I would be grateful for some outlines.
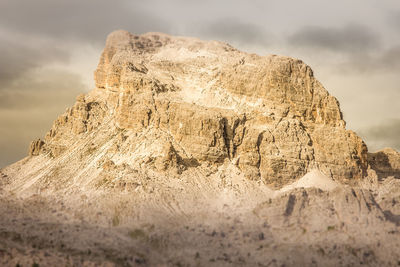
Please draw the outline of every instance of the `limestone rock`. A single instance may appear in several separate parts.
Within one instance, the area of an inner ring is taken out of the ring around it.
[[[173,263],[191,266],[359,266],[396,266],[399,260],[400,204],[399,153],[390,149],[368,154],[366,145],[355,133],[346,129],[338,102],[315,78],[310,67],[299,60],[280,56],[260,56],[241,52],[224,43],[153,33],[134,35],[124,31],[116,31],[109,36],[95,74],[96,89],[77,97],[76,103],[57,119],[43,140],[36,140],[31,143],[28,157],[0,170],[0,213],[8,216],[0,216],[2,247],[0,261],[6,265],[65,265],[74,262],[96,266],[100,263],[111,265],[169,266]]]
[[[400,179],[400,153],[390,148],[386,148],[382,150],[374,153],[368,153],[368,161],[371,167],[377,174],[381,179],[391,176],[395,178]]]
[[[184,163],[182,158],[176,151],[171,142],[167,142],[163,147],[162,156],[157,158],[155,161],[155,165],[158,171],[165,171],[171,169],[176,173],[179,174],[185,169]]]
[[[44,147],[45,143],[40,139],[36,139],[30,143],[29,151],[29,155],[32,156],[36,156],[40,154]]]
[[[232,163],[251,180],[259,180],[278,188],[299,178],[312,169],[318,168],[338,181],[347,182],[365,177],[368,168],[366,144],[353,132],[346,130],[339,104],[315,78],[310,67],[299,60],[281,56],[260,56],[239,51],[224,43],[153,33],[134,35],[125,31],[118,31],[110,34],[95,73],[96,88],[87,94],[78,97],[76,104],[56,120],[52,128],[45,138],[46,151],[55,157],[75,151],[82,160],[97,161],[107,158],[129,165],[142,164],[152,158],[156,159],[156,169],[162,172],[169,168],[174,168],[184,161],[193,167],[203,163],[217,167],[226,162]],[[87,143],[94,143],[93,149],[88,149]],[[77,152],[79,145],[85,153]]]

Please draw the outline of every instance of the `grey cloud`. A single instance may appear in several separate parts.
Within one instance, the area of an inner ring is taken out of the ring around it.
[[[259,26],[247,23],[242,22],[237,19],[229,18],[227,19],[215,21],[205,26],[198,29],[199,34],[208,38],[229,42],[236,44],[244,45],[248,44],[255,45],[260,45],[264,46],[269,44],[270,40],[269,40],[266,32]]]
[[[389,70],[391,69],[400,70],[400,45],[396,45],[398,46],[394,46],[387,50],[378,58],[377,63],[382,69]]]
[[[344,75],[351,75],[355,73],[362,74],[366,74],[388,72],[398,72],[400,69],[400,45],[391,44],[392,46],[388,48],[383,47],[380,36],[368,28],[360,25],[350,24],[341,28],[315,27],[309,27],[303,28],[287,38],[287,42],[292,49],[300,49],[304,51],[308,54],[314,55],[319,54],[321,58],[326,57],[327,53],[333,53],[334,57],[328,57],[335,72]]]
[[[47,64],[55,62],[67,62],[69,58],[68,52],[58,48],[53,42],[49,42],[41,43],[40,45],[22,40],[10,40],[0,36],[0,91],[30,70],[42,66],[43,64]]]
[[[288,40],[289,46],[323,50],[340,53],[351,53],[362,54],[373,50],[379,48],[380,44],[380,40],[378,35],[368,28],[360,25],[350,24],[341,28],[335,28],[312,26],[300,29],[300,30],[289,37]]]
[[[82,82],[81,77],[76,74],[65,71],[58,70],[58,71],[45,69],[39,73],[33,72],[29,72],[17,79],[15,83],[0,90],[0,112],[6,110],[25,110],[40,109],[44,107],[47,109],[57,109],[61,106],[65,108],[67,104],[73,103],[73,101],[78,94],[84,92],[85,87]]]
[[[122,28],[135,33],[142,33],[148,31],[168,31],[168,23],[145,12],[137,2],[125,0],[117,0],[113,1],[103,0],[71,0],[67,1],[55,0],[37,0],[33,1],[29,0],[2,0],[0,4],[0,25],[9,30],[29,34],[40,35],[60,39],[64,38],[75,39],[100,43],[103,43],[107,34],[114,30]]]
[[[355,73],[369,74],[388,73],[398,73],[400,70],[400,45],[396,45],[387,49],[377,51],[372,54],[352,54],[347,56],[344,61],[335,66],[338,73],[345,74],[349,75]]]
[[[400,151],[400,119],[398,118],[396,119],[392,119],[375,126],[360,131],[360,134],[365,138],[369,148],[370,148],[370,151],[374,151],[382,149],[387,146],[391,147]]]
[[[395,31],[400,34],[400,10],[396,11],[392,11],[387,15],[387,19],[389,23],[389,26]]]

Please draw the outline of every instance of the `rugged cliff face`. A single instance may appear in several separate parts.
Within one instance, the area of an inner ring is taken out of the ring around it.
[[[141,161],[150,165],[158,159],[168,157],[165,147],[171,146],[179,159],[180,169],[191,167],[204,163],[217,166],[226,161],[233,162],[249,179],[262,181],[276,187],[280,187],[302,176],[312,168],[318,168],[335,179],[345,182],[365,176],[367,168],[367,148],[361,139],[352,131],[346,130],[338,102],[314,77],[311,68],[299,60],[273,55],[264,57],[239,51],[224,43],[150,33],[138,36],[125,31],[118,31],[110,34],[95,73],[96,89],[86,95],[79,96],[75,105],[56,120],[52,128],[43,141],[36,141],[31,145],[30,154],[35,155],[41,153],[55,158],[70,154],[80,140],[91,140],[93,146],[87,156],[97,155],[95,161],[110,160],[116,164],[134,165]]]
[[[137,36],[123,30],[110,34],[95,73],[96,88],[84,95],[78,96],[75,104],[57,119],[45,137],[31,143],[28,157],[0,170],[0,212],[8,216],[0,216],[0,266],[39,265],[43,266],[64,265],[89,266],[282,266],[393,266],[398,264],[400,240],[400,198],[399,187],[400,157],[398,152],[388,149],[375,153],[367,153],[366,145],[356,134],[346,129],[338,102],[314,77],[311,69],[301,61],[281,56],[259,56],[239,51],[224,43],[152,33]]]

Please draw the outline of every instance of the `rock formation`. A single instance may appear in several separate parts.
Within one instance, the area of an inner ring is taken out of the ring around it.
[[[0,213],[8,215],[0,217],[0,266],[52,266],[59,265],[94,266],[394,266],[399,264],[400,226],[400,157],[398,152],[390,149],[368,154],[366,145],[355,133],[346,129],[338,102],[315,78],[311,69],[300,60],[272,55],[263,57],[239,51],[224,43],[152,33],[133,35],[123,30],[110,34],[95,73],[96,89],[77,97],[76,103],[57,119],[43,140],[36,140],[31,143],[28,157],[0,170]]]
[[[107,159],[130,165],[153,158],[165,158],[170,151],[161,149],[168,143],[183,165],[190,163],[220,165],[226,161],[233,162],[250,180],[260,180],[275,187],[280,187],[302,176],[313,168],[318,168],[335,179],[345,182],[364,177],[368,166],[366,145],[355,133],[346,129],[338,101],[326,91],[315,78],[311,69],[300,60],[274,55],[264,57],[239,51],[224,43],[150,33],[138,36],[125,31],[116,31],[109,35],[95,74],[96,88],[86,95],[79,96],[75,105],[57,119],[42,143],[32,143],[30,155],[42,154],[57,157],[69,154],[78,140],[96,140],[88,155],[98,154],[97,161]]]
[[[392,176],[395,178],[400,179],[400,153],[390,148],[386,148],[382,150],[374,153],[368,153],[368,161],[371,167],[376,173],[380,179],[383,179]]]

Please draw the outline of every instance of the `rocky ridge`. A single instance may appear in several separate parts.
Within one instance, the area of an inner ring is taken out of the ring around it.
[[[95,73],[96,89],[77,97],[76,103],[57,119],[46,136],[31,143],[28,157],[0,170],[0,212],[8,216],[0,216],[0,266],[53,266],[58,264],[78,266],[392,266],[399,264],[400,211],[399,152],[389,149],[370,154],[365,144],[355,133],[346,129],[338,101],[316,80],[311,69],[300,60],[272,55],[263,57],[242,52],[224,43],[153,33],[134,35],[124,31],[110,33]]]
[[[337,180],[347,182],[366,176],[368,167],[366,145],[354,132],[346,130],[339,104],[314,77],[311,68],[299,60],[273,55],[264,57],[239,51],[224,43],[150,33],[138,36],[124,31],[117,31],[109,35],[98,66],[95,72],[96,89],[85,95],[79,96],[75,105],[59,117],[43,141],[35,141],[31,146],[30,155],[44,154],[53,157],[69,154],[77,141],[95,135],[103,135],[108,147],[102,142],[93,142],[92,155],[104,149],[101,156],[96,157],[97,163],[103,160],[110,160],[119,165],[123,164],[134,165],[140,162],[155,163],[168,156],[170,147],[179,159],[180,169],[205,164],[219,166],[226,160],[235,165],[251,180],[260,180],[274,187],[279,188],[301,177],[313,168],[317,168]],[[107,129],[107,133],[100,132],[103,127]]]

